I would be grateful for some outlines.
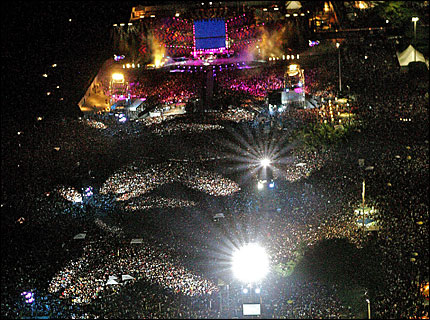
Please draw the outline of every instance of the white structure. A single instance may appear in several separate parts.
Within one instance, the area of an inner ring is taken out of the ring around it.
[[[399,63],[401,67],[406,67],[408,66],[410,62],[414,62],[414,61],[418,62],[422,62],[426,64],[427,68],[429,68],[429,60],[425,58],[423,54],[417,50],[411,45],[409,45],[407,49],[400,53],[398,52],[396,53]]]

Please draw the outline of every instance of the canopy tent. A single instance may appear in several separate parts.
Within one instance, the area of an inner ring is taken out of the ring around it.
[[[80,233],[76,235],[75,235],[73,239],[77,240],[82,239],[82,240],[86,238],[86,233]]]
[[[408,66],[410,62],[414,62],[414,61],[418,62],[422,62],[426,64],[427,68],[429,68],[429,63],[428,59],[425,59],[424,55],[413,47],[412,45],[409,45],[406,50],[400,53],[398,52],[396,53],[399,63],[401,67],[406,67]]]
[[[213,219],[225,218],[223,217],[225,217],[224,213],[218,213],[214,215]]]
[[[128,280],[132,280],[135,279],[135,278],[131,276],[126,274],[127,275],[122,275],[122,281]]]
[[[298,1],[287,1],[286,4],[286,9],[289,10],[297,10],[301,8],[302,8],[302,6],[300,2]]]
[[[110,285],[119,284],[117,281],[113,279],[109,279],[106,283],[106,285]]]
[[[132,239],[130,243],[131,244],[139,244],[143,243],[143,239],[141,238],[135,238],[137,239]]]

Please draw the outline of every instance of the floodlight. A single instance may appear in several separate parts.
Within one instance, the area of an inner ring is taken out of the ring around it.
[[[260,294],[261,290],[260,288],[256,288],[255,291],[256,294]]]
[[[265,167],[270,165],[271,162],[270,159],[266,158],[264,158],[260,160],[260,162],[261,166]]]
[[[245,288],[241,291],[245,294],[249,293],[248,292],[248,289],[246,288]]]
[[[269,258],[265,251],[262,247],[255,243],[249,243],[237,250],[233,253],[232,268],[233,273],[236,278],[241,281],[245,283],[251,283],[259,281],[265,277],[269,270]]]

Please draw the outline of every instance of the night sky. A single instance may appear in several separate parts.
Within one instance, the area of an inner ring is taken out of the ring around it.
[[[77,103],[102,64],[112,53],[111,29],[113,23],[128,22],[132,7],[138,3],[132,2],[71,1],[67,2],[59,1],[53,2],[17,1],[3,4],[2,13],[2,94],[3,98],[2,119],[31,119],[38,115],[58,117],[64,115],[73,116],[80,112]],[[42,77],[44,73],[48,74],[47,78]],[[50,96],[45,93],[52,92]],[[53,63],[58,66],[53,68]]]

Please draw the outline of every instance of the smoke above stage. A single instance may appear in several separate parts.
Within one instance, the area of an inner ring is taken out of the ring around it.
[[[249,46],[242,54],[243,54],[256,60],[260,59],[265,60],[270,57],[282,57],[283,54],[285,54],[283,48],[286,41],[286,32],[287,28],[284,26],[278,30],[270,30],[264,26],[260,26],[257,41],[254,42],[255,44]]]
[[[165,45],[152,35],[151,34],[148,40],[149,40],[150,49],[151,55],[151,59],[152,63],[156,68],[161,67],[164,63],[164,59],[166,54],[166,50]]]
[[[261,39],[259,43],[259,52],[262,58],[264,59],[268,57],[273,56],[277,57],[282,55],[283,53],[282,49],[283,41],[285,34],[286,27],[284,26],[279,30],[274,30],[276,31],[269,30],[264,27],[261,28]]]

